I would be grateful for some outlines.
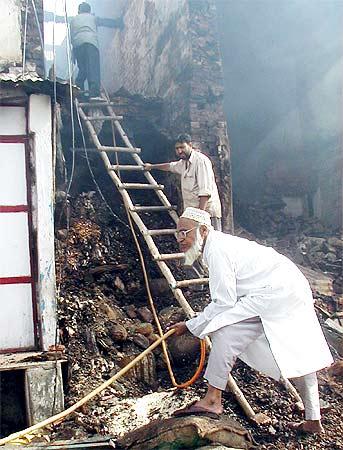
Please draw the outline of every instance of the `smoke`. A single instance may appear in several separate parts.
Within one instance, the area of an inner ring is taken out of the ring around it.
[[[255,182],[266,164],[262,162],[288,153],[293,156],[300,153],[306,161],[306,154],[325,152],[338,145],[341,133],[342,91],[342,46],[341,33],[343,20],[343,2],[339,0],[216,0],[219,26],[219,36],[223,60],[225,87],[225,107],[227,115],[232,149],[234,188],[243,195],[250,196]]]

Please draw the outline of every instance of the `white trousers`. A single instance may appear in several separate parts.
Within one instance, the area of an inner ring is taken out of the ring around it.
[[[236,359],[247,347],[252,342],[264,333],[262,323],[259,317],[254,317],[224,327],[212,333],[211,332],[212,348],[209,357],[207,367],[204,376],[210,385],[221,390],[225,390],[227,383],[229,374],[234,366]],[[312,373],[295,379],[294,380],[300,395],[304,403],[306,420],[320,420],[320,414],[318,386],[316,373]]]

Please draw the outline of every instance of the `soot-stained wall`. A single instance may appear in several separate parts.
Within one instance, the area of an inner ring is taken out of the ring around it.
[[[342,96],[343,49],[340,37],[343,17],[343,3],[334,1],[308,0],[291,1],[275,0],[261,0],[257,2],[244,2],[232,0],[216,0],[220,32],[219,37],[223,59],[226,114],[230,124],[230,136],[232,148],[233,182],[235,194],[241,202],[251,202],[260,199],[266,191],[287,201],[292,212],[291,203],[304,204],[298,212],[307,214],[306,199],[311,199],[313,213],[331,226],[338,227],[342,224]]]
[[[124,29],[115,31],[102,56],[103,66],[104,84],[112,93],[122,87],[132,94],[138,94],[148,97],[160,97],[163,101],[163,127],[169,135],[175,138],[179,133],[186,132],[190,133],[194,144],[211,157],[214,165],[221,195],[224,213],[224,226],[228,231],[232,226],[231,175],[230,160],[230,149],[225,115],[223,105],[223,80],[221,59],[217,37],[217,20],[215,6],[213,0],[131,0],[124,5],[123,10]]]

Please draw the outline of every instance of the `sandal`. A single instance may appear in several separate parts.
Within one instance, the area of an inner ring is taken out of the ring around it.
[[[216,420],[220,419],[220,414],[215,413],[204,408],[196,405],[197,400],[196,400],[189,405],[183,408],[177,410],[172,413],[172,416],[177,417],[182,417],[190,415],[203,416],[211,418]]]

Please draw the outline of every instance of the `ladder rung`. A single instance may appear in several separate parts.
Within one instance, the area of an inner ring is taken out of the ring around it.
[[[119,185],[119,189],[144,189],[159,190],[163,190],[164,188],[164,186],[162,185],[156,184],[152,184],[134,183],[122,183],[120,187]]]
[[[115,170],[124,171],[144,171],[144,166],[134,165],[112,165],[109,170],[112,170],[117,171]]]
[[[109,102],[105,101],[102,102],[100,101],[96,102],[85,102],[79,103],[79,106],[84,107],[88,107],[101,106],[105,107],[106,106],[117,106],[117,104],[113,102]]]
[[[159,261],[172,260],[179,259],[183,259],[184,257],[184,253],[173,253],[171,254],[161,254],[158,256],[154,258],[154,260]]]
[[[177,289],[175,288],[180,288],[187,287],[191,285],[199,285],[208,284],[209,280],[208,278],[197,278],[195,279],[191,279],[179,281],[175,282],[177,283],[171,288]]]
[[[177,208],[174,206],[133,206],[135,207],[130,210],[132,211],[139,212],[152,211],[156,212],[161,211],[167,211],[174,210]]]
[[[123,116],[113,116],[115,117],[102,115],[100,116],[91,116],[93,117],[88,116],[87,115],[85,120],[93,121],[100,120],[123,120]]]
[[[134,153],[140,153],[141,151],[141,149],[139,148],[121,147],[101,146],[97,148],[100,151],[111,152],[115,152]]]
[[[157,229],[155,230],[148,230],[148,234],[151,236],[167,235],[171,235],[175,234],[176,230],[177,229]]]

